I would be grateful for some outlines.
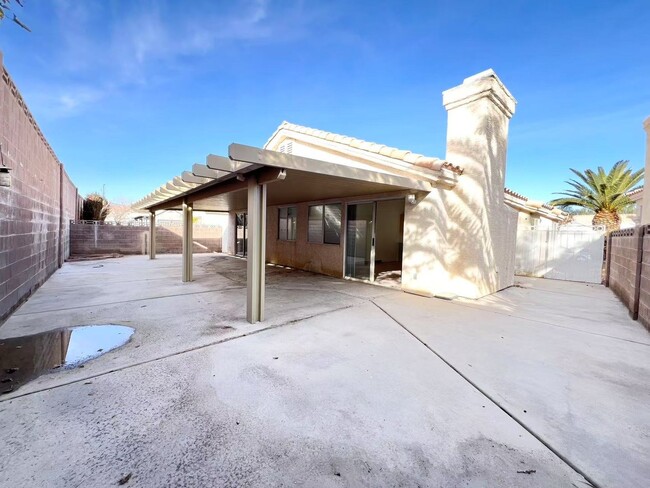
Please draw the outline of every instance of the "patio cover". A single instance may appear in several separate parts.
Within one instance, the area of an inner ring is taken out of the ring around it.
[[[431,173],[431,178],[426,179],[407,170],[398,172],[369,167],[363,164],[345,165],[238,144],[230,144],[228,158],[212,155],[207,156],[205,165],[195,164],[192,169],[162,186],[133,206],[151,211],[150,258],[155,258],[155,212],[159,210],[178,209],[183,211],[183,281],[192,281],[192,211],[231,211],[247,209],[248,215],[247,313],[247,319],[251,324],[264,319],[264,287],[266,212],[267,205],[278,205],[395,192],[429,193],[435,185],[454,186],[457,176],[450,171],[442,170]]]

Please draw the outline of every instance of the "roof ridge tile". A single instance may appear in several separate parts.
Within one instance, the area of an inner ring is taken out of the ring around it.
[[[410,151],[348,136],[312,128],[291,123],[287,121],[283,121],[277,129],[285,129],[326,140],[398,160],[418,166],[432,168],[435,166],[449,170],[459,175],[463,172],[462,168],[435,157],[430,157]]]

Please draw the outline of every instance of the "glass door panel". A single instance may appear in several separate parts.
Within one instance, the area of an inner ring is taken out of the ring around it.
[[[235,254],[238,256],[245,257],[247,256],[247,213],[237,213],[236,216]]]
[[[359,279],[370,280],[374,279],[374,224],[375,204],[373,203],[351,204],[347,206],[346,233],[346,248],[345,271],[345,276]]]

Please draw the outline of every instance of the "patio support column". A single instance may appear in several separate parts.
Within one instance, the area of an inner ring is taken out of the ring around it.
[[[192,204],[184,200],[182,206],[183,225],[182,244],[182,263],[183,267],[182,278],[182,282],[189,282],[193,280],[192,274],[193,246],[193,211]]]
[[[155,259],[156,255],[156,216],[155,211],[150,211],[149,221],[150,225],[149,251],[149,259]]]
[[[264,320],[265,284],[265,248],[266,226],[266,184],[259,184],[256,177],[252,176],[248,182],[248,213],[247,217],[248,233],[247,276],[247,319],[249,323],[255,323]]]

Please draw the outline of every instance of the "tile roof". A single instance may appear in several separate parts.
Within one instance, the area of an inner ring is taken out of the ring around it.
[[[433,170],[447,169],[458,175],[463,174],[463,169],[444,160],[415,153],[388,146],[351,137],[311,128],[283,121],[267,142],[267,146],[280,130],[285,129],[298,133],[315,137],[372,153],[405,162],[415,166]]]
[[[556,207],[550,205],[539,201],[534,201],[523,195],[508,188],[504,188],[505,202],[507,204],[514,208],[522,208],[528,211],[534,212],[544,216],[552,220],[563,222],[567,221],[569,214]]]

